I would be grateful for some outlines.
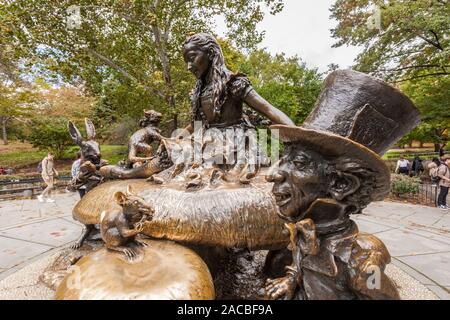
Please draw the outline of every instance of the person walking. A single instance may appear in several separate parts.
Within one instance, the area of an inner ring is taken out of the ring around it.
[[[40,202],[47,202],[51,203],[56,201],[51,198],[51,193],[54,187],[54,177],[58,177],[58,173],[54,167],[54,156],[50,151],[47,156],[42,161],[42,170],[41,175],[43,179],[47,186],[42,193],[42,194],[37,197]]]
[[[420,176],[420,175],[424,170],[424,169],[423,165],[422,160],[419,156],[415,156],[415,157],[412,164],[412,168],[413,176]]]
[[[438,169],[438,173],[437,174],[440,179],[439,182],[440,192],[438,196],[438,207],[443,210],[445,210],[450,209],[450,206],[447,205],[446,200],[449,191],[450,185],[450,157],[442,158],[443,162],[441,164]]]
[[[72,165],[71,172],[72,179],[73,183],[73,185],[76,185],[76,180],[80,170],[80,167],[83,161],[81,152],[80,150],[77,154],[77,160],[74,161]],[[86,188],[84,185],[78,188],[77,189],[77,190],[80,196],[82,199],[86,192]]]
[[[395,171],[396,173],[408,175],[409,174],[409,170],[410,162],[402,156],[400,156],[400,158],[397,162],[396,170]]]

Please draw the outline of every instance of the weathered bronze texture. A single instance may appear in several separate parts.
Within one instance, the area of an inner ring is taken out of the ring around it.
[[[153,110],[144,110],[144,118],[140,120],[139,124],[142,128],[135,132],[130,138],[128,144],[128,160],[124,166],[120,165],[111,165],[102,167],[100,171],[101,176],[108,179],[133,179],[146,178],[167,168],[172,164],[162,143],[161,143],[155,154],[152,154],[152,148],[151,144],[154,142],[160,142],[162,138],[158,127],[162,117],[162,114]],[[145,157],[138,157],[139,153],[143,153]]]
[[[134,133],[130,138],[128,144],[128,159],[132,165],[132,166],[141,165],[146,161],[151,160],[152,154],[152,150],[151,143],[156,141],[160,141],[161,137],[160,135],[160,131],[158,127],[162,117],[162,114],[153,110],[144,110],[144,118],[138,123],[142,128]],[[139,157],[138,154],[143,153],[146,157]]]
[[[243,185],[239,183],[230,183],[225,186],[209,187],[187,191],[183,181],[179,182],[174,181],[170,184],[151,184],[142,179],[109,181],[100,185],[78,202],[73,211],[74,219],[84,224],[95,224],[100,223],[101,212],[121,208],[114,200],[114,194],[119,191],[125,192],[128,185],[153,208],[155,212],[151,221],[145,221],[142,233],[153,238],[174,240],[182,243],[227,248],[233,247],[248,248],[255,250],[262,249],[280,249],[286,247],[289,240],[288,233],[283,232],[284,226],[283,221],[278,218],[275,200],[271,192],[271,184],[264,181],[265,169],[248,185]]]
[[[205,126],[220,128],[237,125],[247,126],[251,123],[243,116],[243,104],[245,102],[250,107],[268,118],[275,124],[295,125],[291,119],[260,96],[252,87],[250,82],[246,76],[242,74],[234,74],[226,67],[223,54],[220,46],[214,37],[209,34],[202,33],[198,33],[187,38],[183,46],[183,56],[187,65],[188,70],[192,72],[197,79],[197,83],[192,94],[192,120],[198,120],[203,122]]]
[[[267,176],[267,180],[274,183],[272,191],[276,199],[280,217],[285,221],[291,236],[289,248],[292,252],[292,264],[288,266],[286,276],[267,281],[266,297],[272,299],[400,299],[396,287],[384,273],[385,266],[390,262],[390,256],[384,244],[374,236],[358,232],[357,226],[350,218],[350,214],[359,214],[372,200],[381,200],[389,191],[389,170],[378,154],[384,152],[400,137],[419,124],[419,113],[410,100],[400,92],[381,81],[355,71],[334,71],[325,81],[325,87],[314,109],[302,127],[276,126],[270,127],[279,130],[281,140],[285,142],[284,155]]]
[[[120,253],[112,252],[104,248],[83,257],[71,268],[71,272],[61,283],[57,289],[55,296],[57,300],[211,300],[215,298],[214,285],[207,266],[199,256],[191,250],[169,241],[141,240],[148,245],[142,248],[144,254],[131,262]]]
[[[79,189],[80,187],[84,187],[87,193],[102,182],[102,178],[98,171],[103,166],[108,165],[107,161],[101,159],[100,147],[97,141],[95,141],[96,133],[94,125],[90,119],[85,118],[85,122],[87,137],[85,141],[76,126],[70,121],[68,124],[70,136],[75,143],[80,147],[82,163],[81,164],[80,169],[76,177],[75,176],[71,183],[75,189]]]
[[[71,182],[71,188],[78,189],[84,186],[86,194],[88,193],[97,186],[102,183],[103,179],[98,170],[109,163],[101,158],[100,146],[96,140],[95,142],[96,133],[94,125],[90,119],[85,118],[85,123],[87,136],[87,140],[84,140],[78,129],[70,120],[68,124],[69,132],[72,139],[80,148],[82,156],[82,162],[78,174]],[[81,247],[84,241],[91,233],[95,229],[93,225],[86,224],[83,229],[82,235],[80,237],[72,246],[73,249],[77,249]]]
[[[156,238],[164,238],[194,244],[226,247],[271,248],[282,248],[288,243],[288,235],[283,233],[283,223],[277,219],[275,201],[270,192],[270,186],[264,179],[264,172],[258,172],[260,166],[237,163],[219,165],[207,163],[219,154],[211,154],[208,159],[200,163],[177,163],[164,170],[160,160],[166,160],[165,155],[159,158],[155,158],[138,168],[129,169],[107,166],[101,169],[102,177],[127,179],[150,177],[149,182],[134,180],[108,182],[97,187],[94,192],[85,196],[75,207],[73,215],[75,219],[85,224],[94,224],[99,222],[100,214],[103,210],[111,210],[117,206],[112,199],[114,192],[121,191],[130,183],[136,191],[155,211],[153,220],[145,223],[143,233]],[[188,38],[183,47],[183,54],[188,68],[198,79],[192,95],[192,121],[201,121],[204,128],[215,128],[221,131],[230,128],[249,129],[254,127],[242,110],[244,103],[276,124],[294,125],[292,121],[282,112],[267,102],[254,90],[246,76],[233,73],[226,68],[222,51],[216,39],[207,34],[198,34]],[[182,139],[170,139],[161,137],[162,150],[168,152],[185,143],[196,143],[189,137]],[[187,129],[192,133],[193,123]],[[203,140],[201,148],[206,148],[206,144]],[[240,141],[234,145],[241,143],[246,145],[247,141]]]
[[[100,218],[100,224],[101,236],[105,244],[106,248],[123,253],[129,260],[136,259],[140,252],[137,247],[146,245],[145,243],[135,238],[143,229],[144,222],[152,219],[154,211],[143,199],[135,194],[129,185],[126,192],[116,192],[114,196],[116,203],[120,205],[121,209],[103,211]]]

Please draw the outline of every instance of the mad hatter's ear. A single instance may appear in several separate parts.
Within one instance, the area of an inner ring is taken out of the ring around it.
[[[335,200],[340,201],[360,188],[360,180],[357,176],[348,173],[336,172],[332,177],[330,185],[330,192],[332,196]]]

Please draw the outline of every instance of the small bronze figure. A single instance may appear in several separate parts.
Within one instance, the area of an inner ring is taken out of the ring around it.
[[[133,260],[139,255],[135,245],[146,246],[146,242],[140,241],[135,237],[143,230],[144,222],[152,219],[154,211],[144,200],[133,192],[130,186],[128,186],[126,193],[118,192],[115,195],[115,200],[122,208],[109,211],[102,212],[100,225],[101,235],[104,242],[108,249],[123,253],[128,260]]]
[[[77,189],[84,187],[86,194],[102,182],[102,177],[99,173],[99,169],[109,163],[101,158],[100,146],[96,140],[95,142],[96,133],[94,125],[91,120],[86,118],[85,123],[87,136],[87,140],[84,140],[78,128],[70,121],[68,125],[71,138],[81,149],[81,156],[82,162],[78,174],[71,182],[71,187]],[[80,248],[85,240],[95,228],[94,225],[84,225],[84,229],[80,237],[72,246],[73,250]]]
[[[390,171],[379,155],[383,153],[402,136],[419,124],[419,113],[410,100],[400,92],[379,80],[358,72],[346,70],[332,72],[325,81],[325,87],[314,109],[302,127],[276,125],[270,128],[279,130],[280,138],[285,144],[284,155],[267,177],[268,181],[274,183],[272,191],[276,199],[280,217],[286,221],[291,237],[292,264],[287,267],[286,277],[266,281],[266,297],[270,299],[399,299],[397,288],[384,272],[385,267],[390,261],[390,255],[383,243],[373,235],[358,232],[357,225],[349,218],[350,214],[359,214],[371,201],[383,199],[389,192]]]
[[[161,140],[160,131],[158,127],[162,117],[162,114],[153,110],[144,110],[144,118],[140,120],[139,124],[141,129],[135,132],[130,138],[128,144],[128,159],[132,166],[133,167],[140,166],[146,161],[151,160],[152,154],[152,150],[151,143]],[[139,157],[138,154],[143,153],[146,157]]]
[[[96,165],[101,165],[101,155],[99,143],[95,141],[96,133],[94,125],[90,119],[85,118],[85,123],[87,136],[87,140],[84,140],[80,132],[76,126],[70,121],[68,126],[70,135],[74,143],[75,143],[80,147],[83,158],[85,161],[89,161]]]
[[[154,174],[158,173],[171,166],[172,164],[163,141],[158,126],[162,118],[162,114],[150,109],[143,112],[145,117],[138,122],[142,128],[137,131],[130,137],[128,145],[128,158],[126,165],[110,165],[102,167],[100,171],[101,176],[108,179],[139,179],[148,178]],[[160,142],[159,147],[153,155],[151,144],[156,141]],[[143,153],[146,157],[139,157],[138,153]]]

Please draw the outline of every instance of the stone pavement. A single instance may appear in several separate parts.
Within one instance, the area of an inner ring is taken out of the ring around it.
[[[393,202],[374,202],[366,209],[363,214],[353,218],[358,224],[360,230],[374,234],[384,242],[392,257],[392,263],[420,282],[432,291],[441,299],[450,300],[450,210],[444,211],[430,207]]]
[[[450,211],[442,211],[435,208],[391,202],[377,202],[371,204],[362,215],[352,217],[358,222],[360,230],[374,234],[385,243],[393,258],[392,263],[420,282],[435,293],[440,299],[450,299]],[[0,280],[21,269],[32,262],[38,260],[75,240],[81,234],[81,225],[71,219],[72,208],[78,200],[78,194],[73,193],[55,194],[56,203],[40,203],[36,200],[20,200],[0,202]]]

